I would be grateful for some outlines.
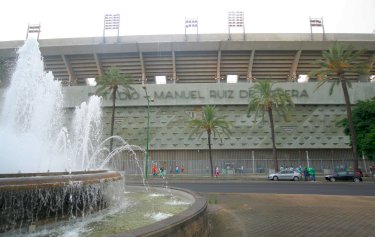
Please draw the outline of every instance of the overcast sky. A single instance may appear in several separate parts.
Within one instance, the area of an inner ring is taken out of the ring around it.
[[[40,24],[42,31],[40,35],[40,39],[55,38],[88,37],[103,36],[103,30],[104,14],[120,14],[121,18],[120,29],[120,35],[176,34],[184,34],[184,23],[185,17],[198,17],[199,23],[199,33],[227,33],[227,11],[243,11],[245,15],[245,28],[247,33],[310,33],[309,17],[323,17],[326,33],[372,33],[375,29],[375,0],[184,0],[51,0],[1,0],[0,15],[0,41],[15,40],[22,40],[26,38],[27,24]],[[106,31],[106,35],[117,34],[112,31]],[[321,32],[321,28],[314,28],[314,32]],[[188,33],[196,33],[192,27]],[[242,32],[239,28],[231,32]]]

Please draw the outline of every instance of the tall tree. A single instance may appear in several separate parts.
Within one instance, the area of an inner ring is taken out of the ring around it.
[[[255,112],[254,121],[255,122],[260,112],[262,115],[262,121],[264,121],[264,116],[266,112],[269,118],[271,134],[272,146],[272,154],[274,162],[274,167],[277,172],[279,169],[277,154],[275,139],[274,116],[274,111],[276,112],[284,118],[284,120],[287,120],[294,106],[293,102],[290,95],[284,90],[280,88],[272,89],[275,84],[267,80],[258,81],[251,89],[250,94],[250,99],[247,111],[248,117],[253,110]]]
[[[96,93],[105,97],[109,94],[112,101],[112,109],[111,126],[111,130],[110,135],[113,136],[114,134],[114,124],[115,114],[116,102],[116,98],[119,92],[120,88],[123,89],[125,94],[130,98],[130,93],[135,89],[131,86],[132,80],[128,75],[121,74],[120,70],[116,67],[112,67],[107,71],[106,71],[104,75],[98,78],[97,83],[97,88]],[[112,151],[113,145],[113,139],[110,139],[110,151]]]
[[[214,175],[212,152],[211,144],[212,136],[215,138],[217,135],[220,139],[220,134],[225,134],[228,138],[231,134],[230,127],[231,126],[230,122],[225,120],[223,116],[219,117],[216,114],[216,107],[212,105],[207,105],[202,107],[202,117],[189,121],[188,127],[193,129],[190,136],[194,135],[198,135],[200,138],[205,131],[207,135],[209,154],[211,173],[211,177],[215,176]]]
[[[350,99],[348,89],[351,85],[344,75],[351,73],[355,73],[361,75],[367,75],[372,66],[372,62],[364,61],[362,59],[366,51],[364,50],[354,50],[352,45],[345,46],[339,43],[336,43],[326,51],[323,52],[321,60],[316,61],[316,64],[319,68],[310,72],[310,76],[317,76],[319,81],[315,89],[317,89],[327,82],[332,82],[331,86],[329,90],[329,94],[332,95],[335,86],[341,85],[344,97],[350,134],[354,163],[354,170],[358,170],[358,156],[356,136],[352,117],[352,113]]]
[[[359,101],[356,105],[352,112],[353,114],[353,121],[356,134],[357,143],[358,149],[358,156],[360,156],[362,152],[366,155],[369,160],[375,160],[375,119],[374,121],[375,115],[375,97],[374,99],[363,101]],[[350,132],[347,117],[338,123],[344,127],[344,132],[346,135],[350,135]]]

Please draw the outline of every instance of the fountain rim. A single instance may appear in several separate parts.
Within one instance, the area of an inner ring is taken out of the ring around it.
[[[191,206],[187,209],[171,217],[165,219],[143,227],[138,228],[122,233],[108,236],[111,237],[121,237],[154,236],[177,236],[176,233],[183,228],[194,222],[203,215],[207,216],[207,210],[208,206],[207,199],[203,196],[197,193],[190,190],[181,188],[173,187],[169,187],[170,190],[175,193],[179,193],[181,195],[188,196],[194,200]],[[154,188],[159,189],[164,188],[160,186],[150,186],[150,188]],[[132,187],[138,187],[135,185],[128,185]]]
[[[81,185],[85,185],[121,180],[123,178],[119,172],[107,170],[94,170],[92,171],[85,171],[63,172],[32,173],[22,173],[0,174],[0,191],[7,190],[26,190],[44,188],[53,188],[62,187],[74,184]]]

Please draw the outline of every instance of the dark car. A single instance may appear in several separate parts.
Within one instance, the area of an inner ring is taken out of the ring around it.
[[[337,180],[347,181],[360,182],[362,181],[362,177],[360,173],[358,172],[351,171],[347,171],[345,172],[340,172],[334,173],[331,175],[324,176],[327,181],[335,182]]]

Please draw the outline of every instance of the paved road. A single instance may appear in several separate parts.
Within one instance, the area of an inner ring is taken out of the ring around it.
[[[305,236],[318,237],[322,236],[341,237],[351,236],[362,237],[374,236],[375,226],[375,183],[359,183],[293,182],[255,181],[251,182],[210,182],[204,183],[174,182],[169,185],[192,190],[206,196],[209,203],[209,220],[212,237],[225,237],[229,236],[244,237],[274,237]]]
[[[230,183],[174,183],[169,185],[172,186],[191,190],[196,192],[211,193],[266,193],[289,194],[307,194],[330,195],[338,195],[361,196],[375,196],[375,183],[324,183],[298,182],[276,182],[270,181],[268,182]]]
[[[318,237],[322,236],[341,237],[351,236],[362,237],[374,236],[375,226],[375,181],[368,179],[363,183],[341,182],[331,183],[325,181],[322,177],[316,182],[267,181],[262,175],[251,177],[222,177],[218,179],[207,177],[173,176],[162,182],[159,178],[152,178],[149,182],[154,185],[159,185],[189,189],[206,197],[208,201],[208,210],[209,224],[211,231],[211,237],[252,237],[287,237],[291,236]],[[135,183],[140,182],[134,179],[127,179]]]

